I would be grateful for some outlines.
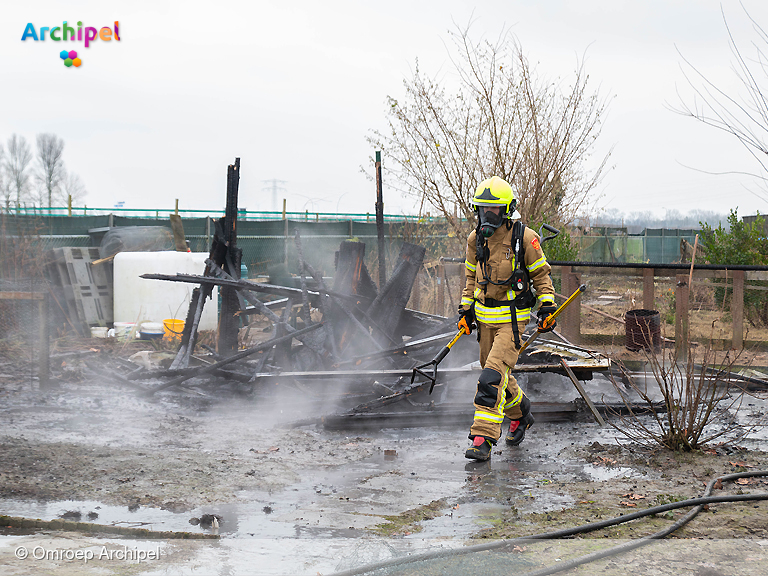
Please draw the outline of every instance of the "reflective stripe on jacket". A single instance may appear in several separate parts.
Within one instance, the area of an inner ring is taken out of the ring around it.
[[[484,292],[480,282],[484,279],[483,266],[478,263],[476,257],[476,232],[472,231],[468,236],[465,264],[466,284],[461,296],[461,306],[468,307],[475,301],[475,313],[479,321],[490,324],[512,321],[510,308],[506,306],[497,307],[485,306],[485,298],[499,301],[511,301],[521,293],[512,291],[511,282],[500,285],[488,283]],[[524,265],[527,270],[532,285],[536,292],[539,304],[554,304],[554,290],[550,275],[551,268],[541,248],[539,236],[530,228],[525,226],[523,236]],[[500,282],[510,279],[514,270],[515,260],[512,229],[501,226],[487,241],[490,255],[484,267],[491,281]],[[517,321],[529,321],[531,308],[516,309]]]

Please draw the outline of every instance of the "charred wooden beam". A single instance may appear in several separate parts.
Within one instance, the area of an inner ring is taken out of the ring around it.
[[[374,429],[402,427],[446,426],[469,425],[473,418],[473,412],[465,407],[448,405],[432,409],[391,412],[352,413],[337,415],[325,415],[320,421],[326,429],[333,430],[356,429]],[[566,403],[532,402],[531,411],[539,422],[555,422],[584,421],[588,412],[579,400]],[[620,403],[597,404],[598,409],[607,416],[627,413],[627,407]],[[667,409],[661,404],[646,408],[659,412],[663,412]],[[303,421],[297,425],[304,425],[315,422]]]
[[[299,276],[302,301],[301,314],[306,326],[311,325],[310,306],[307,287],[304,274],[304,261],[299,230],[296,229],[294,239],[299,257]]]
[[[287,332],[294,332],[296,329],[287,324],[288,318],[293,302],[292,298],[287,298],[285,308],[283,314],[284,318],[279,317],[263,303],[248,292],[242,292],[245,299],[255,307],[261,314],[265,316],[276,325],[284,326],[281,328],[276,328],[273,334],[274,338],[281,329]],[[297,338],[323,359],[326,355],[321,343],[315,339],[308,336],[308,337]],[[212,272],[217,278],[229,281],[235,280],[229,276],[228,273],[209,260],[206,260],[206,264],[210,267]]]
[[[198,287],[193,290],[187,316],[182,334],[182,340],[176,356],[173,361],[170,367],[173,369],[180,368],[186,368],[189,364],[189,360],[194,351],[198,334],[198,327],[202,314],[206,298],[202,287]]]
[[[301,274],[305,271],[313,278],[318,288],[324,291],[326,288],[322,275],[317,272],[311,264],[307,263],[304,257],[302,243],[297,231],[296,243],[300,266]],[[333,331],[330,325],[326,325],[323,331],[325,337],[325,341],[330,349],[334,358],[338,360],[339,356],[338,349]],[[332,305],[332,303],[327,293],[322,293],[318,299],[318,307],[324,319],[331,318],[327,315]]]
[[[365,244],[361,242],[349,241],[345,241],[340,244],[339,250],[336,254],[336,263],[334,279],[334,291],[340,294],[350,295],[359,293],[359,286],[362,275],[362,268],[364,264]]]
[[[247,280],[229,280],[222,278],[215,278],[197,275],[185,274],[168,275],[168,274],[147,273],[140,276],[141,278],[216,286],[229,286],[243,290],[265,293],[285,297],[301,298],[301,289],[255,282]],[[329,290],[315,288],[308,291],[310,299],[314,304],[322,293],[342,299],[348,302],[361,303],[367,301],[366,297],[358,294],[342,294]]]
[[[256,346],[239,352],[221,361],[202,368],[191,374],[183,374],[151,390],[147,391],[147,394],[151,395],[162,390],[175,386],[191,378],[209,373],[215,371],[223,366],[227,365],[260,351],[269,349],[284,342],[322,327],[323,323],[319,323],[287,335],[262,343]]]
[[[391,356],[406,356],[417,351],[426,349],[428,350],[442,346],[454,336],[456,331],[453,331],[440,334],[426,338],[417,340],[411,340],[405,344],[376,352],[362,355],[340,362],[334,367],[338,367]]]
[[[286,378],[316,380],[344,378],[356,378],[360,380],[376,378],[393,380],[406,377],[410,380],[413,370],[398,369],[390,370],[353,370],[315,371],[264,373],[256,374],[254,378],[260,380],[271,380],[281,378]],[[513,373],[552,372],[566,375],[562,365],[558,364],[534,364],[526,365],[518,364],[510,371]],[[440,369],[440,377],[452,378],[477,375],[481,372],[479,368],[460,367]],[[590,363],[585,365],[570,363],[571,369],[578,375],[585,372],[606,371],[610,368],[607,361]],[[584,380],[589,378],[582,376],[579,379]]]
[[[406,308],[403,312],[396,333],[402,335],[407,335],[416,338],[420,338],[440,333],[446,330],[450,327],[455,327],[458,320],[458,314],[448,318],[442,316],[434,315],[419,311]]]
[[[411,291],[418,272],[422,265],[425,252],[425,248],[414,244],[404,243],[401,249],[397,263],[391,277],[385,286],[381,288],[378,295],[368,310],[369,315],[381,328],[384,332],[397,339],[401,336],[396,333],[401,317],[410,297]]]
[[[378,257],[379,269],[379,282],[380,286],[384,286],[386,282],[385,247],[384,236],[384,210],[382,176],[381,151],[376,151],[376,160],[375,164],[376,174],[376,179],[377,201],[375,205],[377,234]]]
[[[226,206],[224,220],[224,241],[227,247],[223,263],[216,262],[233,278],[239,280],[241,276],[241,266],[242,250],[237,249],[237,233],[236,228],[238,208],[238,198],[240,171],[240,159],[236,157],[234,165],[228,165]],[[239,326],[240,320],[235,314],[241,310],[239,298],[234,287],[225,286],[221,287],[221,305],[218,330],[217,349],[218,353],[225,356],[233,354],[237,351]]]
[[[344,241],[340,246],[335,258],[334,291],[347,295],[357,294],[362,274],[362,268],[364,264],[365,244],[360,242]],[[336,320],[333,324],[332,328],[338,349],[343,354],[347,348],[354,340],[353,335],[356,331],[354,324],[351,320],[339,320],[347,317],[339,303],[332,302],[330,314]]]
[[[387,330],[387,329],[381,326],[372,318],[368,312],[364,310],[360,304],[356,304],[355,311],[364,317],[369,326],[377,331],[380,335],[380,339],[385,340],[390,344],[399,344],[402,342],[402,338],[397,338],[391,335]]]

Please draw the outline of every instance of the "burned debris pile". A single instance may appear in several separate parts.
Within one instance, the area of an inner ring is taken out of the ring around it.
[[[169,369],[160,371],[143,369],[130,375],[131,380],[166,380],[147,391],[153,393],[187,382],[201,383],[203,379],[222,385],[222,378],[246,392],[256,392],[260,385],[268,382],[312,390],[355,398],[381,395],[383,389],[392,395],[405,394],[411,389],[410,374],[414,365],[438,351],[453,333],[455,320],[411,310],[406,307],[418,272],[423,263],[425,248],[413,244],[403,243],[393,271],[385,285],[379,289],[371,278],[365,263],[365,243],[350,241],[342,242],[336,255],[336,269],[331,289],[305,257],[299,233],[295,237],[300,269],[299,288],[238,279],[215,261],[216,247],[223,244],[219,235],[224,228],[217,226],[217,233],[204,275],[182,275],[145,274],[142,278],[200,284],[194,291],[179,349]],[[209,364],[200,365],[195,354],[197,336],[196,321],[214,285],[232,290],[238,304],[227,319],[223,305],[219,327],[219,345]],[[271,324],[269,339],[242,350],[232,350],[221,344],[229,323],[236,331],[240,322],[246,323],[257,315],[266,318]]]
[[[450,334],[452,320],[406,309],[418,272],[423,264],[425,248],[411,244],[403,244],[390,278],[382,286],[376,287],[365,264],[365,243],[350,241],[342,242],[336,255],[332,288],[326,287],[325,280],[305,258],[300,234],[296,233],[295,240],[299,262],[298,287],[241,280],[241,251],[237,246],[237,214],[240,163],[237,159],[228,169],[225,216],[215,222],[215,232],[203,275],[175,274],[143,274],[142,278],[195,284],[177,353],[167,370],[140,368],[125,377],[131,381],[144,381],[149,395],[183,385],[213,385],[220,392],[223,386],[235,387],[238,392],[255,393],[263,389],[266,382],[274,382],[307,395],[325,393],[330,382],[335,394],[349,398],[380,396],[382,387],[392,395],[404,394],[410,386],[408,378],[381,371],[410,370],[417,361],[442,346],[445,333]],[[216,351],[208,347],[207,358],[195,354],[200,334],[198,329],[204,306],[211,301],[214,286],[219,286],[221,297]],[[250,324],[255,317],[265,318],[271,325],[268,340],[252,345],[248,342],[239,350],[241,323],[250,334]]]
[[[476,347],[471,337],[441,365],[436,393],[430,396],[431,381],[421,378],[413,379],[413,368],[434,357],[455,334],[457,317],[447,318],[407,309],[418,271],[423,265],[425,248],[404,242],[390,277],[383,287],[376,287],[365,263],[365,243],[344,240],[336,253],[332,287],[305,259],[300,234],[295,235],[299,271],[296,287],[240,279],[226,263],[238,261],[229,254],[234,238],[222,238],[227,224],[219,222],[204,275],[144,274],[142,278],[196,284],[179,350],[167,371],[139,370],[128,376],[129,380],[146,380],[149,394],[191,384],[221,391],[226,387],[237,393],[259,395],[283,390],[318,402],[317,417],[328,427],[392,425],[419,425],[419,421],[438,419],[455,423],[472,415],[470,410],[446,399],[446,383],[459,377],[470,383],[476,375]],[[568,373],[572,380],[591,378],[591,370],[605,369],[608,364],[587,351],[565,343],[542,342],[517,365],[515,372],[547,372]],[[196,353],[197,321],[214,285],[233,291],[235,304],[228,313],[223,306],[220,314],[218,350],[204,359]],[[237,351],[221,344],[233,339],[222,333],[259,316],[269,321],[267,340]],[[571,419],[586,410],[570,402],[537,407],[544,418]],[[563,367],[564,357],[575,360],[574,371]],[[600,418],[591,402],[585,398],[596,419]],[[399,402],[395,413],[389,406]]]

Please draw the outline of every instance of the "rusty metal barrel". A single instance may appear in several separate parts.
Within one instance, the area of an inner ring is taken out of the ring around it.
[[[645,309],[636,309],[625,312],[625,322],[626,344],[627,349],[634,351],[638,351],[642,349],[649,351],[660,351],[661,347],[660,321],[660,315],[658,311]]]

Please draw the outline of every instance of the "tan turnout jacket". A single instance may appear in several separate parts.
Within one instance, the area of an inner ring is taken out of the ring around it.
[[[520,292],[513,292],[510,280],[514,269],[513,231],[502,224],[487,241],[490,255],[484,269],[492,282],[507,282],[501,286],[488,283],[485,292],[480,282],[485,278],[476,258],[476,232],[472,231],[468,238],[465,264],[466,272],[466,284],[462,294],[461,304],[465,309],[475,301],[475,311],[478,321],[488,324],[497,324],[512,321],[509,307],[493,307],[485,305],[486,298],[501,301],[513,300]],[[551,268],[546,259],[540,245],[540,237],[531,229],[525,226],[523,236],[524,266],[527,270],[539,303],[554,304],[554,290],[550,276]],[[516,309],[517,322],[530,320],[531,308]]]

